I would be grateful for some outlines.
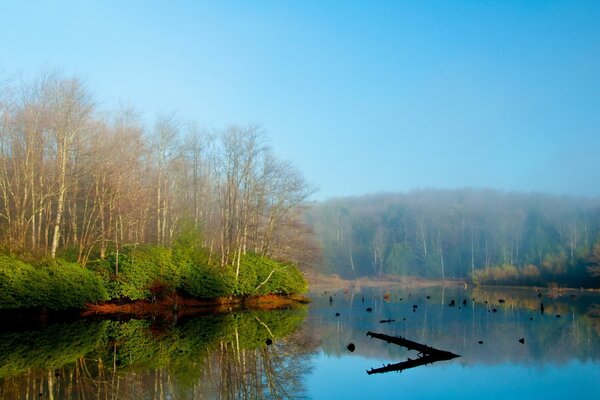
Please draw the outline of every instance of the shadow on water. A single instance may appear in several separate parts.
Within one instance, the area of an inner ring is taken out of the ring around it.
[[[76,398],[99,399],[178,398],[287,398],[289,393],[303,393],[302,378],[307,372],[307,359],[314,350],[295,333],[306,317],[307,309],[239,312],[224,315],[208,315],[172,323],[146,320],[112,321],[82,321],[55,324],[41,330],[0,333],[0,399],[41,398],[67,399]]]

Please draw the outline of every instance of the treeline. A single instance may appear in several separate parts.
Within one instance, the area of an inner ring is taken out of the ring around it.
[[[449,278],[472,279],[481,283],[538,285],[555,282],[572,286],[600,286],[599,272],[600,258],[600,199],[592,199],[494,191],[465,189],[461,190],[423,190],[400,194],[381,194],[350,198],[335,199],[314,205],[308,217],[322,246],[325,260],[323,272],[336,273],[346,277],[402,274],[444,279]]]
[[[210,263],[233,268],[235,279],[240,276],[243,256],[248,253],[301,264],[312,263],[317,252],[311,233],[302,218],[303,203],[312,190],[295,167],[276,157],[266,143],[265,135],[255,126],[236,126],[208,132],[198,128],[196,124],[182,122],[173,115],[158,116],[151,128],[146,127],[131,109],[109,115],[98,112],[92,95],[79,79],[48,72],[31,81],[5,82],[0,89],[0,246],[4,252],[34,259],[63,257],[86,266],[91,259],[102,259],[126,246],[152,245],[170,248],[184,225],[198,232]]]

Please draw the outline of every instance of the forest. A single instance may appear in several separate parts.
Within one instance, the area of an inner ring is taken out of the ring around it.
[[[336,273],[344,277],[375,276],[390,274],[408,275],[440,279],[463,279],[486,284],[546,285],[553,284],[574,287],[600,287],[600,199],[472,189],[448,190],[427,189],[395,194],[377,194],[358,197],[333,199],[313,205],[307,218],[323,248],[323,272]]]
[[[138,261],[145,258],[157,272],[140,283],[146,291],[153,281],[169,281],[173,271],[166,273],[169,268],[181,269],[194,259],[210,270],[201,276],[225,269],[236,285],[258,261],[277,260],[280,269],[265,267],[266,276],[254,273],[252,287],[260,288],[272,278],[275,270],[288,271],[312,261],[318,250],[303,219],[303,203],[313,191],[296,167],[276,156],[268,145],[266,133],[256,126],[232,126],[208,131],[191,122],[183,121],[174,114],[158,115],[151,126],[146,126],[136,110],[128,108],[109,113],[100,108],[82,80],[56,72],[45,72],[31,80],[6,80],[0,83],[0,251],[7,256],[0,261],[0,276],[5,284],[18,281],[16,265],[21,265],[21,272],[52,267],[67,275],[78,269],[66,264],[73,263],[100,273],[105,280],[121,283]],[[197,251],[182,258],[171,251],[178,241]],[[148,260],[149,254],[159,259]]]

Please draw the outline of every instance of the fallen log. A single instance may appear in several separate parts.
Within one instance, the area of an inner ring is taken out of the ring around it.
[[[448,351],[441,350],[400,337],[371,332],[367,332],[367,336],[368,336],[405,347],[409,350],[414,350],[418,352],[418,358],[413,360],[409,358],[406,361],[398,363],[385,365],[379,368],[371,368],[371,370],[366,370],[369,375],[373,374],[391,372],[400,372],[406,369],[414,368],[423,365],[434,363],[434,362],[450,360],[461,356]]]
[[[443,359],[449,360],[460,356],[453,353],[447,351],[441,350],[400,337],[377,333],[372,332],[368,331],[366,335],[371,337],[386,341],[386,342],[396,344],[405,347],[409,350],[416,350],[419,354],[428,355],[434,355]]]

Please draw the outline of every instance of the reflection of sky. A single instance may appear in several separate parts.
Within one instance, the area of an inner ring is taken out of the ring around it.
[[[583,363],[575,360],[559,366],[549,365],[539,368],[535,368],[507,363],[492,366],[477,364],[466,367],[460,364],[460,359],[416,368],[398,373],[393,372],[379,375],[367,375],[366,370],[386,363],[404,361],[400,360],[369,359],[352,355],[337,357],[329,356],[322,352],[313,358],[314,366],[312,372],[306,379],[307,394],[313,399],[417,399],[512,399],[568,399],[576,397],[600,398],[600,386],[597,381],[600,376],[600,363]]]
[[[596,295],[588,293],[578,294],[576,300],[568,295],[555,299],[543,297],[547,312],[542,316],[538,309],[541,300],[533,290],[473,291],[432,288],[424,290],[411,290],[412,297],[404,290],[390,290],[390,300],[384,302],[382,290],[362,288],[353,293],[336,292],[330,305],[329,294],[317,295],[310,307],[307,323],[321,337],[321,351],[313,357],[313,371],[306,378],[307,394],[314,399],[402,399],[541,399],[600,398],[600,348],[594,322],[585,316],[591,305],[600,301]],[[397,335],[461,355],[458,359],[385,374],[367,375],[366,370],[405,361],[407,357],[416,358],[416,352],[364,336],[367,331]],[[469,299],[466,307],[448,307],[449,299]],[[356,351],[350,354],[345,347],[350,342],[356,343]],[[382,324],[378,321],[395,317],[395,322]],[[505,304],[498,304],[499,297],[507,300]],[[525,338],[524,344],[519,343],[518,338]],[[366,312],[365,307],[372,307],[372,312]],[[412,304],[419,304],[413,313]]]

